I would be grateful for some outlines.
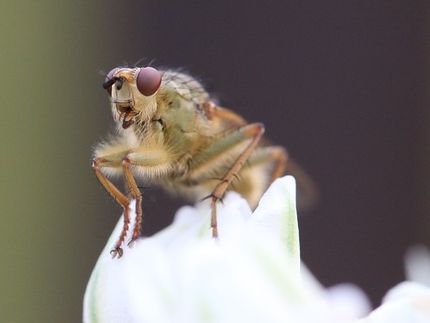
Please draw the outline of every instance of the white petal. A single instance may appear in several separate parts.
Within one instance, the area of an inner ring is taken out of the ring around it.
[[[288,317],[288,322],[339,322],[340,315],[332,308],[323,289],[313,276],[303,268],[303,272],[298,271],[300,266],[297,221],[295,209],[295,194],[294,179],[287,177],[275,182],[266,194],[253,216],[246,202],[237,193],[231,193],[226,196],[224,203],[217,206],[220,238],[216,241],[211,237],[210,222],[210,206],[208,202],[200,203],[195,208],[185,207],[179,210],[172,225],[150,238],[139,239],[133,248],[124,247],[124,256],[120,259],[111,259],[109,252],[120,233],[122,224],[120,220],[99,259],[88,284],[84,300],[84,323],[104,322],[115,322],[188,322],[285,322]]]
[[[383,299],[383,303],[387,303],[406,299],[423,298],[423,299],[428,298],[430,301],[430,287],[414,282],[407,282],[407,281],[399,284],[389,290]]]
[[[330,307],[336,308],[339,317],[342,317],[345,321],[354,319],[359,317],[363,317],[369,313],[371,308],[370,302],[366,295],[361,289],[356,286],[352,284],[346,284],[342,284],[336,285],[326,289],[326,293],[325,297],[328,302]]]
[[[260,227],[260,229],[265,231],[272,235],[279,237],[285,244],[298,269],[300,265],[300,255],[299,234],[296,207],[296,190],[295,179],[291,176],[286,176],[276,180],[263,196],[257,208],[253,214],[253,222]]]
[[[406,254],[405,260],[405,264],[406,276],[408,280],[418,282],[430,286],[430,250],[426,247],[422,245],[416,245],[418,246],[411,247]]]
[[[373,311],[369,316],[364,319],[359,321],[361,323],[402,323],[406,322],[411,323],[426,323],[430,322],[430,288],[420,284],[411,282],[403,282],[390,290],[384,298],[383,303],[380,307]]]

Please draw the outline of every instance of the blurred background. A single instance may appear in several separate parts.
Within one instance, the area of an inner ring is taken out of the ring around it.
[[[2,100],[1,133],[1,211],[0,322],[81,322],[82,295],[93,266],[121,211],[99,185],[90,167],[93,146],[111,130],[113,125],[106,93],[101,87],[105,72],[118,65],[151,62],[155,66],[181,67],[199,77],[226,107],[230,107],[251,121],[262,121],[271,140],[288,148],[290,153],[311,175],[319,187],[321,200],[313,211],[300,215],[302,254],[305,263],[326,286],[346,281],[359,284],[377,305],[386,290],[403,279],[403,256],[408,247],[417,243],[430,244],[430,117],[428,89],[429,85],[429,1],[372,0],[328,1],[315,0],[254,2],[245,0],[204,2],[200,1],[26,1],[16,2],[4,1],[0,4],[1,66],[0,92]],[[151,188],[144,190],[144,233],[151,234],[167,225],[182,202]]]

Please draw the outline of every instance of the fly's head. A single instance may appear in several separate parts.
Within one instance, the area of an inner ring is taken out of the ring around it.
[[[135,123],[143,124],[152,119],[157,110],[156,94],[157,94],[161,84],[162,76],[161,72],[151,67],[144,67],[142,68],[113,68],[107,75],[102,87],[107,90],[111,98],[113,117],[125,130]]]

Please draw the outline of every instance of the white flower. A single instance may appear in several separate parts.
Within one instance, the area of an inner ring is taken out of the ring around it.
[[[408,251],[405,258],[406,270],[406,276],[408,280],[423,284],[430,287],[430,250],[424,246],[420,245],[416,245],[418,246],[411,247]]]
[[[210,211],[209,203],[201,203],[194,207],[184,207],[178,211],[173,224],[152,237],[141,239],[130,249],[125,247],[122,259],[112,259],[109,253],[122,227],[122,218],[118,223],[99,259],[88,284],[84,299],[84,323],[185,322],[248,322],[355,322],[365,323],[430,322],[430,252],[423,248],[415,248],[407,254],[406,269],[409,282],[404,282],[391,289],[384,298],[381,306],[362,319],[356,320],[369,312],[369,303],[364,293],[353,285],[346,284],[324,289],[300,262],[299,240],[295,200],[295,181],[288,176],[276,181],[262,198],[258,207],[253,214],[244,200],[235,193],[228,194],[224,203],[218,206],[220,240],[212,239],[209,227]]]
[[[112,259],[109,252],[119,234],[122,224],[120,220],[101,255],[91,276],[84,298],[84,323],[107,322],[124,323],[141,322],[224,322],[346,322],[368,313],[368,302],[363,293],[353,286],[345,285],[325,290],[300,262],[299,241],[295,199],[295,183],[293,177],[287,176],[274,182],[261,200],[253,214],[244,200],[233,192],[227,195],[223,204],[218,204],[219,240],[212,239],[209,226],[210,212],[209,203],[201,203],[194,207],[184,207],[179,210],[172,225],[152,237],[141,239],[131,248],[125,247],[122,259]]]
[[[426,323],[430,323],[430,254],[429,250],[422,246],[417,246],[410,249],[406,256],[406,274],[408,281],[403,282],[388,291],[384,297],[381,306],[375,310],[367,317],[359,322],[362,323],[404,323],[402,322]]]
[[[381,306],[372,312],[369,316],[358,322],[363,323],[430,323],[430,288],[414,282],[402,282],[389,291],[384,298]]]

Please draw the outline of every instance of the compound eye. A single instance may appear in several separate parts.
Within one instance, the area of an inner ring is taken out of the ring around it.
[[[113,78],[114,75],[117,70],[117,68],[114,68],[106,75],[105,80],[103,84],[103,88],[106,89],[110,96],[112,93],[112,86],[115,82],[117,80]]]
[[[136,83],[137,88],[142,94],[146,96],[150,96],[154,94],[159,88],[161,83],[161,73],[154,68],[150,67],[141,68],[137,76]]]

